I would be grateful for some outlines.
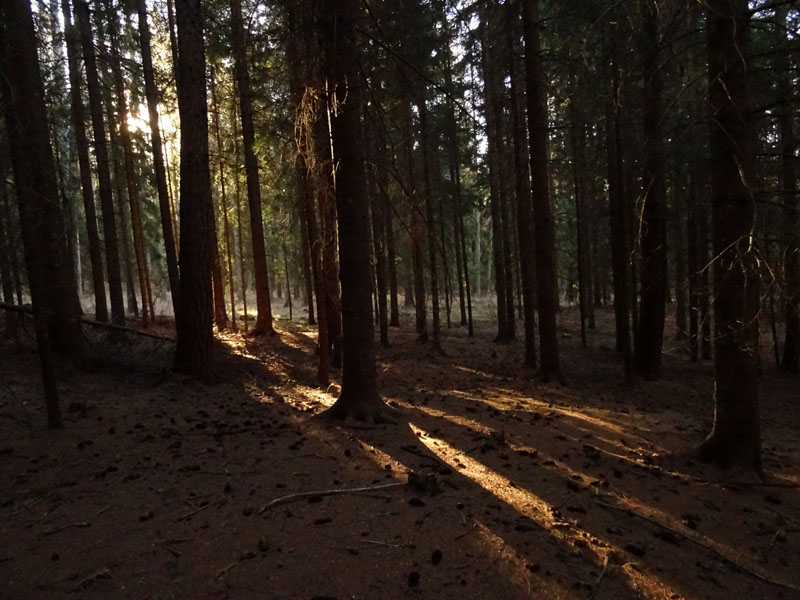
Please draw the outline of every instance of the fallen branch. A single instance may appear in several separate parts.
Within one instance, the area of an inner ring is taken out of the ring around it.
[[[336,495],[364,493],[379,490],[401,487],[407,485],[406,482],[397,482],[393,483],[351,488],[331,489],[325,490],[293,493],[274,499],[259,510],[259,515],[277,506],[289,503],[301,499],[313,497],[319,497]]]
[[[591,502],[607,509],[617,511],[646,521],[657,526],[662,529],[687,540],[714,554],[728,564],[742,571],[763,582],[792,590],[796,592],[800,592],[800,587],[790,583],[777,580],[760,572],[756,567],[750,567],[731,557],[725,552],[714,545],[685,532],[672,527],[636,511],[605,502],[601,500],[596,499]]]
[[[79,319],[81,323],[91,326],[110,329],[115,331],[119,331],[133,334],[163,341],[175,342],[175,339],[170,337],[156,334],[112,323],[101,322],[82,317]]]
[[[123,326],[118,324],[101,322],[84,317],[79,318],[80,323],[95,327],[105,328],[124,332],[160,340],[165,341],[175,342],[174,338],[151,333],[136,329]],[[27,314],[33,314],[33,307],[26,305],[19,305],[2,302],[0,302],[0,309]]]

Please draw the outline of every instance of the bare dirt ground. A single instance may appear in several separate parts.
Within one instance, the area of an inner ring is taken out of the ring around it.
[[[391,330],[392,348],[378,350],[381,387],[386,399],[402,413],[401,425],[329,424],[313,417],[336,398],[337,385],[321,390],[314,382],[314,330],[303,322],[278,320],[280,337],[256,342],[231,333],[220,340],[217,384],[210,385],[170,373],[171,343],[139,337],[111,347],[92,337],[105,366],[98,373],[59,372],[66,427],[56,432],[45,431],[37,361],[30,338],[0,342],[0,599],[400,599],[718,599],[800,599],[800,475],[798,449],[800,380],[781,374],[765,359],[761,402],[766,483],[749,474],[719,471],[668,454],[691,448],[708,431],[712,416],[710,363],[690,364],[680,344],[669,343],[661,382],[623,385],[622,364],[612,350],[612,313],[602,310],[588,349],[581,349],[574,310],[561,315],[563,366],[569,385],[540,384],[521,366],[522,343],[494,344],[489,308],[484,308],[473,340],[458,326],[443,331],[444,357],[416,343],[410,329]],[[273,500],[303,491],[309,495]]]

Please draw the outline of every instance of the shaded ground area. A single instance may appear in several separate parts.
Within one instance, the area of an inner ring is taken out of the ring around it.
[[[444,357],[415,342],[411,330],[391,330],[392,348],[379,350],[381,389],[408,422],[398,426],[331,425],[312,418],[335,398],[338,388],[320,389],[314,384],[313,328],[279,320],[280,338],[259,342],[226,335],[219,348],[220,382],[209,385],[169,373],[170,343],[142,338],[110,347],[95,342],[108,367],[98,374],[60,372],[67,427],[59,432],[44,432],[36,360],[30,340],[0,342],[0,535],[0,598],[257,598],[280,599],[506,598],[633,599],[800,598],[800,478],[798,466],[798,379],[779,374],[766,362],[762,399],[765,466],[772,478],[765,484],[747,474],[718,472],[668,454],[697,444],[710,425],[711,365],[690,365],[680,344],[668,348],[663,381],[622,386],[622,365],[611,349],[612,315],[602,311],[588,350],[581,349],[574,314],[562,314],[564,369],[570,385],[538,384],[521,365],[522,344],[493,345],[488,308],[473,340],[460,327],[443,331]],[[296,492],[318,492],[268,506],[271,501]],[[354,487],[371,489],[334,494]]]

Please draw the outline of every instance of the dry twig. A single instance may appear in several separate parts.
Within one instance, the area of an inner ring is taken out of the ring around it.
[[[379,490],[401,487],[407,485],[405,482],[396,482],[394,483],[384,484],[352,488],[332,489],[316,491],[302,492],[294,493],[279,497],[271,501],[259,510],[259,515],[272,508],[277,506],[306,498],[348,494],[366,493]]]

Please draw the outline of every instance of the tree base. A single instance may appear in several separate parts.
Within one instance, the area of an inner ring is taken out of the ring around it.
[[[700,462],[714,465],[722,469],[726,469],[737,466],[753,469],[760,479],[765,479],[759,455],[746,451],[745,444],[737,443],[727,443],[712,432],[705,440],[688,453],[689,457],[694,458]]]
[[[327,421],[345,421],[350,419],[363,422],[370,422],[376,424],[397,424],[400,417],[400,412],[390,407],[379,397],[375,399],[351,399],[343,394],[337,400],[334,405],[318,414],[317,418]]]
[[[278,334],[272,327],[260,326],[251,330],[245,334],[245,337],[252,338],[268,335],[269,336],[274,336]]]

